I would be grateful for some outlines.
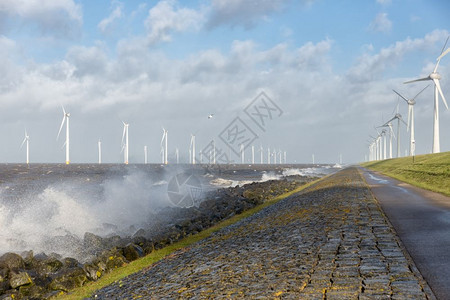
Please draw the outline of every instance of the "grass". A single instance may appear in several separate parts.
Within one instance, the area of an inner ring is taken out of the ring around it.
[[[161,249],[157,250],[142,258],[132,262],[123,267],[116,269],[109,273],[104,275],[97,281],[88,283],[84,286],[71,291],[67,294],[62,294],[57,297],[59,299],[81,299],[92,296],[95,291],[120,280],[125,277],[148,267],[176,251],[189,246],[199,241],[208,237],[217,231],[252,215],[273,204],[294,194],[299,192],[322,179],[318,179],[301,186],[291,191],[278,196],[240,214],[225,220],[195,235],[189,236],[180,241]]]
[[[399,158],[365,163],[362,166],[382,173],[399,180],[415,186],[450,196],[450,152],[433,154],[419,155],[414,157],[414,162],[412,157]]]

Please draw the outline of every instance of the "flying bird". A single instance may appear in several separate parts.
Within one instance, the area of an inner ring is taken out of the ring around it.
[[[208,117],[208,119],[212,119],[214,115],[215,114],[210,114]]]

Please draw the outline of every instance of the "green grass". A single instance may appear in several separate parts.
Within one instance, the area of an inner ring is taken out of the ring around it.
[[[116,282],[129,275],[137,272],[151,265],[176,251],[189,246],[199,241],[208,237],[215,232],[225,227],[233,224],[258,212],[264,208],[273,204],[312,185],[321,179],[308,183],[293,190],[276,197],[242,213],[225,220],[195,235],[189,236],[180,241],[161,249],[157,250],[142,258],[132,262],[123,267],[117,269],[103,276],[97,281],[88,283],[82,287],[73,290],[68,294],[62,294],[57,297],[59,299],[82,299],[90,296],[97,290]]]
[[[382,173],[399,180],[415,186],[450,196],[450,152],[424,155],[419,155],[414,157],[414,163],[412,157],[399,158],[372,162],[361,164],[362,166]]]

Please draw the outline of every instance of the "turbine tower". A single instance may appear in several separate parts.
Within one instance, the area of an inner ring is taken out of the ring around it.
[[[441,75],[437,71],[440,61],[444,56],[450,52],[450,48],[444,51],[447,44],[449,38],[448,37],[439,57],[437,58],[437,62],[433,71],[430,75],[424,78],[404,82],[405,84],[419,81],[423,81],[432,80],[435,86],[434,93],[434,108],[433,131],[433,136],[432,153],[439,153],[440,151],[439,116],[439,93],[445,106],[448,110],[448,106],[441,88],[440,83]]]
[[[168,164],[168,158],[167,160],[168,154],[168,131],[163,128],[163,135],[161,141],[162,164]]]
[[[66,151],[66,164],[68,164],[70,163],[70,159],[69,152],[70,148],[69,129],[69,121],[70,113],[67,113],[62,105],[63,115],[63,117],[60,128],[58,133],[57,138],[58,139],[65,122],[66,122],[66,140],[63,146],[64,147],[65,145]]]
[[[26,129],[25,132],[25,136],[20,148],[22,148],[26,141],[26,163],[29,164],[29,134],[28,136]]]
[[[122,121],[123,125],[124,125],[123,129],[122,142],[122,150],[124,153],[124,164],[128,164],[129,162],[128,157],[129,159],[129,136],[128,132],[129,124]]]
[[[267,160],[268,164],[271,164],[271,155],[270,148],[267,148]]]
[[[421,94],[429,85],[428,85],[424,88],[411,99],[406,98],[398,92],[394,90],[393,91],[404,100],[405,100],[408,106],[408,120],[407,125],[410,132],[410,146],[409,153],[410,157],[415,155],[415,142],[414,121],[414,106],[416,103],[415,98],[416,100],[417,96]]]
[[[144,164],[147,164],[148,160],[147,161],[148,155],[147,150],[147,146],[144,146]]]
[[[191,134],[190,147],[189,146],[190,160],[191,164],[195,164],[196,157],[195,142],[195,135]]]
[[[259,149],[260,153],[260,164],[263,164],[263,153],[264,151],[262,145],[260,147],[260,151]]]
[[[240,144],[241,159],[241,163],[244,164],[245,162],[245,158],[244,145],[242,144]]]
[[[255,150],[254,152],[255,148],[254,150],[254,145],[251,146],[252,160],[252,164],[255,164]]]

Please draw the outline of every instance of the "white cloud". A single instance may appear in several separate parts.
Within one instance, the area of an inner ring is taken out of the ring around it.
[[[41,31],[45,33],[51,32],[60,35],[64,35],[74,32],[74,27],[78,27],[82,22],[82,14],[81,7],[72,0],[60,0],[56,1],[52,0],[43,0],[39,1],[35,0],[2,0],[0,3],[0,14],[6,18],[20,18],[23,22],[28,23],[37,24]]]
[[[436,30],[426,35],[424,38],[418,38],[414,39],[408,38],[403,41],[399,41],[389,47],[383,48],[377,53],[372,55],[367,52],[357,58],[357,63],[351,67],[347,75],[351,79],[359,82],[368,81],[379,78],[386,69],[398,64],[403,59],[404,55],[413,51],[421,50],[425,50],[430,47],[431,47],[437,42],[443,41],[448,36],[448,32],[443,30]]]
[[[98,25],[99,30],[103,33],[105,33],[108,29],[108,28],[115,20],[119,19],[123,16],[122,9],[122,5],[120,2],[116,2],[116,5],[114,9],[109,16],[102,20],[100,22]]]
[[[387,13],[378,13],[375,18],[370,25],[370,29],[374,31],[386,33],[391,31],[392,27],[392,21],[389,20]]]
[[[175,0],[162,0],[149,10],[149,14],[145,22],[148,32],[148,43],[152,45],[162,41],[166,42],[171,40],[171,35],[175,32],[182,32],[190,30],[198,30],[203,22],[204,18],[202,13],[193,9],[185,8],[180,8]]]
[[[211,15],[207,25],[209,27],[214,27],[226,24],[233,26],[241,25],[248,28],[254,25],[258,21],[264,18],[270,14],[281,9],[282,5],[288,0],[265,0],[259,1],[237,0],[213,0],[211,6]]]

